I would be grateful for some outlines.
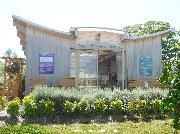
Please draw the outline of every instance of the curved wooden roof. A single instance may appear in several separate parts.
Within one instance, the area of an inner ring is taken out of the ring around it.
[[[161,38],[166,37],[167,37],[170,31],[174,31],[174,29],[170,29],[151,34],[147,34],[142,36],[137,36],[131,37],[127,35],[127,32],[121,29],[108,28],[104,27],[71,27],[70,32],[65,32],[49,28],[32,22],[24,19],[18,16],[14,15],[12,16],[13,20],[13,25],[16,26],[17,31],[17,35],[20,39],[20,43],[22,46],[22,50],[25,51],[26,43],[26,27],[29,26],[46,32],[54,34],[60,36],[64,36],[70,38],[74,38],[75,35],[73,34],[76,32],[71,32],[71,30],[74,31],[83,28],[89,28],[104,29],[118,31],[123,32],[123,40],[121,41],[130,41],[134,40],[143,39],[156,36],[161,36]]]

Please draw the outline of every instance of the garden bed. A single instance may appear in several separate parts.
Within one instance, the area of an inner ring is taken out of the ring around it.
[[[172,115],[165,111],[162,114],[161,109],[162,104],[162,99],[167,96],[168,92],[157,88],[144,90],[139,88],[132,91],[128,90],[122,90],[115,88],[112,93],[112,89],[106,89],[102,90],[97,88],[89,88],[78,90],[73,88],[65,89],[61,88],[47,87],[37,86],[33,93],[23,99],[22,102],[17,98],[14,99],[2,108],[7,111],[8,114],[5,114],[5,117],[1,118],[1,124],[0,133],[5,131],[10,128],[15,131],[21,132],[26,132],[26,129],[34,131],[34,128],[37,128],[37,132],[44,133],[86,133],[90,133],[90,131],[94,133],[110,133],[108,132],[117,133],[131,133],[133,129],[138,133],[141,132],[145,133],[149,132],[154,133],[158,130],[157,127],[153,128],[153,122],[159,122],[162,126],[159,127],[168,127],[167,131],[171,133],[171,127],[169,122],[173,122],[168,119],[168,123],[161,123],[167,121],[167,117],[171,117]],[[166,131],[163,130],[158,133],[163,133]],[[145,131],[143,127],[148,127]],[[22,125],[16,125],[18,124],[24,124]],[[77,128],[78,125],[81,128]],[[158,124],[155,123],[154,126]],[[67,127],[62,127],[65,125]],[[138,126],[138,124],[142,124]],[[11,126],[7,125],[10,124]],[[145,125],[150,124],[147,126]]]

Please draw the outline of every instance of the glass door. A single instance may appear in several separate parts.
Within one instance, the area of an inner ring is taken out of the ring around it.
[[[98,52],[96,51],[81,51],[83,50],[79,51],[79,70],[78,68],[79,72],[79,86],[97,86],[97,77],[98,71],[97,66],[98,56]]]

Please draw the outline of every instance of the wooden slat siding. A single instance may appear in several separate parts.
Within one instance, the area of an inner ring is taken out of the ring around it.
[[[128,79],[154,79],[161,74],[161,68],[162,64],[161,63],[162,59],[161,54],[161,36],[158,36],[149,38],[143,39],[141,39],[130,41],[125,42],[126,46],[127,46],[126,50],[127,65],[128,75]],[[153,63],[153,72],[152,76],[140,76],[139,67],[139,59],[142,57],[146,57],[148,56],[152,57]]]
[[[153,44],[156,44],[156,46],[154,45],[154,48],[156,51],[154,51],[154,54],[156,54],[156,57],[153,58],[158,58],[158,60],[155,60],[155,64],[152,65],[156,65],[157,71],[155,75],[158,76],[161,75],[162,72],[162,52],[159,52],[159,50],[162,50],[162,45],[157,45],[157,44],[161,44],[161,38],[159,37],[159,38],[155,38],[153,39]],[[157,47],[155,48],[155,47]],[[156,48],[158,48],[156,49]]]
[[[70,41],[71,39],[67,37],[63,37],[59,36],[36,29],[28,26],[27,28],[26,37],[26,63],[26,93],[27,95],[30,91],[30,78],[33,77],[41,76],[46,78],[47,85],[58,85],[58,81],[60,77],[65,76],[69,76],[70,56]],[[54,61],[55,65],[54,70],[54,74],[39,74],[39,53],[54,53]]]

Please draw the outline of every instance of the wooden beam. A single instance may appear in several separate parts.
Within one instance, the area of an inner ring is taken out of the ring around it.
[[[125,52],[126,51],[122,50],[122,89],[124,89],[124,85],[125,75]]]
[[[79,50],[76,50],[75,53],[75,88],[78,89],[79,87],[79,64],[80,66],[79,62],[80,62]]]
[[[25,40],[20,40],[20,44],[23,45],[25,45],[26,44]]]
[[[20,39],[25,40],[26,40],[26,34],[22,32],[18,31],[20,32],[17,32],[17,35]]]

